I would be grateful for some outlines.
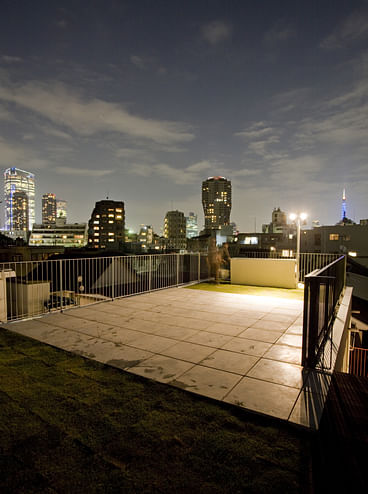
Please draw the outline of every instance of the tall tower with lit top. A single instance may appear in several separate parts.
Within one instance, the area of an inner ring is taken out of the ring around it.
[[[341,220],[343,223],[346,219],[346,198],[345,189],[343,189],[342,203],[341,214]]]

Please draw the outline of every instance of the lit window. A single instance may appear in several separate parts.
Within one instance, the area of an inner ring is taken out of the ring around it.
[[[357,252],[349,251],[348,254],[349,256],[353,257],[357,257]]]
[[[111,238],[107,240],[110,242],[114,242],[114,240],[115,239]]]
[[[247,245],[257,245],[258,243],[258,237],[254,237],[255,236],[251,237],[245,237],[243,243]]]
[[[118,208],[114,210],[118,213],[122,213],[122,209]]]
[[[100,233],[96,232],[95,231],[94,236],[99,236],[99,234]]]
[[[109,224],[113,224],[114,222],[114,220],[109,220],[108,222]]]
[[[95,220],[93,223],[98,225],[99,224],[99,220]]]
[[[109,208],[108,211],[114,211],[114,209]]]
[[[96,214],[96,218],[100,218],[100,215],[98,214]]]
[[[108,217],[110,218],[114,218],[114,214],[109,214]]]
[[[122,216],[120,215],[116,215],[116,219],[122,219]]]
[[[339,240],[339,234],[333,234],[333,233],[329,235],[329,240],[330,240],[334,241]]]
[[[99,226],[94,226],[94,230],[99,230]]]
[[[114,232],[108,232],[109,237],[110,236],[114,236]]]

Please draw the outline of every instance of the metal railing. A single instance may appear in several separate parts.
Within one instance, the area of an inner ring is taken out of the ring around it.
[[[0,263],[0,296],[0,321],[21,319],[38,316],[47,312],[62,310],[69,307],[90,305],[97,302],[180,285],[209,278],[205,254],[178,254],[103,257]]]
[[[342,255],[340,254],[314,253],[299,253],[299,281],[304,283],[305,276],[309,273],[317,269],[320,269],[337,259]],[[291,255],[282,255],[281,253],[273,252],[260,252],[255,251],[251,252],[242,252],[240,257],[259,258],[282,259],[296,259],[295,254]]]
[[[349,367],[349,373],[357,376],[364,377],[368,377],[368,349],[365,348],[355,347],[350,348]]]
[[[310,368],[314,368],[323,361],[325,367],[325,359],[320,358],[333,325],[338,305],[345,286],[346,274],[346,256],[341,256],[323,268],[306,275],[304,281],[305,285],[304,290],[303,340],[302,345],[302,365]]]

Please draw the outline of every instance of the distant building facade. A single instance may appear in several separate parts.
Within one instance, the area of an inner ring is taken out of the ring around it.
[[[304,252],[329,253],[336,253],[349,254],[355,257],[364,257],[368,256],[368,225],[366,220],[361,220],[360,224],[341,223],[331,226],[321,226],[308,230],[303,230],[301,236],[301,250]]]
[[[191,238],[198,236],[199,232],[198,223],[198,219],[197,215],[194,214],[194,212],[189,212],[189,214],[186,218],[186,236],[188,239]]]
[[[56,202],[56,222],[58,225],[62,225],[67,223],[67,201],[66,201],[62,199],[57,199]]]
[[[184,213],[176,210],[177,211],[167,211],[164,221],[164,238],[167,239],[167,248],[176,249],[186,249],[186,219]]]
[[[87,224],[85,223],[76,224],[56,225],[43,225],[34,224],[29,241],[29,246],[48,247],[84,247],[87,243],[88,235]]]
[[[5,230],[9,232],[27,232],[31,230],[35,220],[35,174],[13,167],[5,170],[4,175],[5,218]]]
[[[56,197],[54,193],[47,193],[42,196],[42,224],[46,226],[47,225],[51,226],[56,224],[57,210],[57,204]]]
[[[125,242],[125,215],[124,202],[120,201],[106,200],[96,202],[88,227],[88,246],[90,247],[102,249],[116,249],[120,248],[121,244]]]
[[[232,204],[232,192],[231,181],[226,179],[225,177],[215,176],[217,177],[210,177],[202,183],[202,203],[204,212],[205,226],[205,232],[209,232],[213,230],[220,230],[225,227],[228,227],[230,223],[230,216]]]
[[[153,230],[151,225],[141,225],[140,230],[138,236],[138,241],[142,250],[145,251],[149,250],[152,246],[153,242]]]

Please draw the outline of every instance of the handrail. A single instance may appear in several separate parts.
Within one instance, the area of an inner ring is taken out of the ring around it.
[[[304,299],[303,330],[302,355],[302,365],[311,368],[315,368],[320,361],[321,354],[324,350],[328,337],[331,331],[340,299],[345,287],[346,275],[346,256],[340,256],[340,257],[321,269],[316,270],[305,276]]]

